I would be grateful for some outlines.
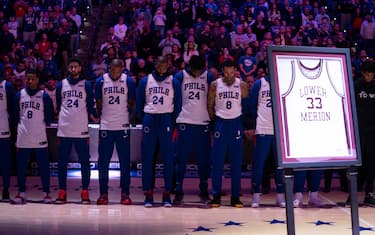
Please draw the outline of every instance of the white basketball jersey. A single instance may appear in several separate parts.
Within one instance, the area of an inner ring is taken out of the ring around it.
[[[255,134],[272,135],[274,134],[273,118],[272,111],[271,95],[270,86],[269,82],[263,77],[261,77],[260,80],[261,85],[259,90],[258,97],[257,113]]]
[[[317,58],[305,60],[292,59],[292,81],[287,92],[281,95],[286,107],[294,107],[294,109],[282,110],[283,119],[288,121],[288,126],[285,131],[285,148],[288,156],[309,157],[328,157],[327,155],[336,157],[341,156],[347,156],[351,148],[349,145],[348,134],[342,126],[347,124],[343,113],[344,101],[344,94],[343,87],[335,87],[333,81],[328,72],[328,61]],[[300,140],[305,138],[312,139],[314,144]],[[332,73],[339,73],[342,71],[333,71]]]
[[[114,81],[109,77],[108,73],[103,75],[102,100],[102,110],[100,122],[100,130],[123,130],[127,128],[129,123],[128,102],[128,89],[126,81],[128,77],[123,73],[118,80]]]
[[[241,92],[241,81],[239,78],[235,78],[235,80],[233,84],[229,86],[224,82],[222,77],[216,80],[217,82],[215,102],[215,115],[223,119],[233,119],[238,117],[242,115],[242,110],[241,99],[242,101]]]
[[[44,112],[43,91],[38,91],[35,95],[31,96],[27,93],[25,89],[20,90],[20,99],[19,103],[20,111],[20,120],[17,127],[17,135],[16,148],[44,148],[48,146],[46,131],[46,125],[44,119]]]
[[[57,137],[83,138],[88,137],[88,119],[86,99],[85,81],[83,80],[74,85],[70,84],[67,79],[62,80],[61,97],[61,105],[59,115]]]
[[[8,138],[10,137],[9,122],[9,115],[7,109],[7,103],[6,84],[6,80],[3,80],[0,84],[0,138]]]
[[[154,114],[172,113],[174,109],[174,102],[173,104],[174,95],[173,82],[172,84],[173,77],[169,76],[164,80],[160,82],[156,81],[156,79],[151,75],[153,74],[149,74],[145,91],[146,92],[145,97],[145,104],[144,111],[145,113]]]
[[[207,109],[207,98],[208,90],[207,75],[207,71],[202,74],[196,78],[189,74],[183,69],[183,80],[181,85],[182,91],[182,109],[177,119],[177,123],[183,123],[201,125],[208,124],[210,120],[209,115]]]
[[[56,89],[52,90],[47,89],[43,90],[48,94],[52,101],[53,107],[54,112],[56,112],[57,107],[56,102]]]

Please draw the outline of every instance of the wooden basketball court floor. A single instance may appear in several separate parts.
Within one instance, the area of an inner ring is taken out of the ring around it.
[[[99,194],[98,180],[93,173],[90,188],[91,205],[80,205],[80,177],[68,177],[68,203],[64,205],[41,204],[42,195],[39,177],[28,177],[27,182],[28,187],[27,191],[28,203],[24,205],[12,205],[8,202],[0,202],[0,235],[99,235],[109,234],[114,235],[127,234],[131,235],[146,234],[175,235],[198,234],[231,234],[278,235],[287,234],[286,225],[286,213],[284,209],[275,206],[275,192],[261,196],[261,207],[256,209],[250,207],[251,198],[250,189],[250,179],[246,178],[242,179],[243,196],[241,198],[246,207],[242,208],[234,208],[229,206],[231,196],[222,196],[222,207],[212,209],[200,203],[198,196],[198,178],[185,179],[185,204],[179,207],[165,208],[161,206],[161,198],[163,181],[160,177],[156,181],[156,187],[154,195],[155,204],[153,208],[143,208],[144,197],[141,188],[141,178],[132,176],[131,195],[134,204],[130,206],[120,205],[119,177],[110,178],[109,191],[110,203],[106,206],[97,206],[95,202]],[[311,208],[307,207],[294,209],[297,235],[352,235],[351,225],[350,208],[342,206],[348,195],[338,190],[338,180],[334,179],[331,193],[320,193],[321,198],[326,204],[326,208]],[[375,208],[367,207],[361,204],[359,211],[360,235],[375,234]],[[54,199],[57,194],[57,177],[51,177],[51,194]],[[16,195],[17,190],[15,177],[12,177],[11,197]],[[225,178],[223,184],[224,192],[230,192],[230,179]],[[359,201],[363,201],[363,193],[359,193]],[[307,203],[307,193],[305,193],[303,202]]]

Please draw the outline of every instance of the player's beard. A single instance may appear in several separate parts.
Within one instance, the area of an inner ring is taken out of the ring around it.
[[[75,79],[79,78],[79,75],[81,75],[77,72],[72,72],[71,71],[70,76]]]

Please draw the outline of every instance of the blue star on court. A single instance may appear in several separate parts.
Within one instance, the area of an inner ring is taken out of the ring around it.
[[[192,231],[194,232],[198,232],[203,231],[208,232],[212,232],[212,229],[214,228],[208,228],[201,226],[199,226]]]
[[[360,226],[359,229],[361,231],[375,231],[374,228],[370,227],[364,227]]]
[[[232,221],[229,221],[225,223],[221,223],[225,225],[223,226],[242,226],[243,223],[236,222]]]
[[[271,224],[284,224],[287,222],[284,220],[280,220],[274,219],[270,221],[265,221],[268,222]]]
[[[318,220],[316,222],[312,222],[310,223],[317,225],[315,226],[326,225],[333,225],[334,222],[326,222]]]

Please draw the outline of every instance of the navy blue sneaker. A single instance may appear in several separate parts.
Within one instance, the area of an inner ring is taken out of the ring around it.
[[[169,208],[172,207],[172,201],[171,203],[170,193],[167,191],[166,190],[163,194],[162,202],[164,206],[165,207]]]
[[[151,208],[153,205],[153,195],[152,191],[148,191],[144,193],[145,196],[144,207],[149,208]]]

